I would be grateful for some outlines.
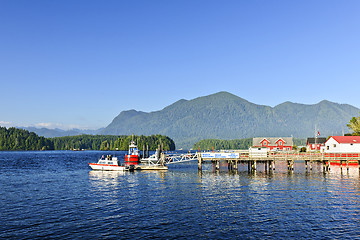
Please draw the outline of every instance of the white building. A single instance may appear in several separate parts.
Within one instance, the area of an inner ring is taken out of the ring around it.
[[[321,148],[321,152],[330,153],[360,153],[360,136],[332,136],[325,142],[325,146]]]
[[[265,147],[250,147],[249,150],[249,157],[267,157],[269,150],[270,152],[269,148]]]

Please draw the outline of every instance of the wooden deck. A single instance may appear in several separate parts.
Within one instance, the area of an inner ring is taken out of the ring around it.
[[[202,168],[202,163],[207,161],[211,161],[214,165],[216,169],[219,169],[220,161],[226,161],[228,165],[229,170],[234,170],[238,169],[238,163],[248,163],[248,171],[256,171],[258,163],[263,163],[265,166],[265,170],[275,170],[275,166],[276,162],[286,162],[289,170],[294,170],[294,162],[304,162],[306,169],[312,169],[312,163],[318,162],[322,163],[324,171],[329,171],[332,164],[340,165],[341,167],[346,166],[347,169],[349,169],[349,165],[358,165],[360,170],[360,153],[310,153],[288,152],[271,152],[264,154],[253,154],[248,151],[236,151],[239,155],[239,157],[233,158],[207,158],[202,156],[207,156],[210,154],[202,153],[198,153],[198,169],[201,170]]]

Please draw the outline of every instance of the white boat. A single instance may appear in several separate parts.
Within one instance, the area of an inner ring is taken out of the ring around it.
[[[120,165],[120,163],[117,157],[114,157],[110,155],[107,155],[105,158],[104,154],[98,161],[97,163],[89,163],[89,165],[93,170],[112,171],[119,171],[132,170],[134,166],[130,166]]]

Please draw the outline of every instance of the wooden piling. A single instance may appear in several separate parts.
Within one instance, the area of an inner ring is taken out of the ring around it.
[[[202,168],[202,158],[200,154],[198,154],[198,170],[200,170],[201,172]]]
[[[342,161],[340,159],[340,170],[342,175],[343,171],[343,167],[342,169],[343,165],[342,167]]]
[[[264,166],[265,164],[265,172],[267,172],[268,166],[267,167],[268,161],[265,161]]]

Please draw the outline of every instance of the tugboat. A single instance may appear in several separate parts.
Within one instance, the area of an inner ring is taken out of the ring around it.
[[[138,165],[140,160],[140,152],[137,146],[133,140],[132,139],[130,146],[129,144],[129,149],[128,154],[125,155],[125,164],[128,165]]]
[[[107,154],[106,159],[104,155],[97,161],[99,162],[95,163],[89,163],[89,166],[94,170],[101,170],[105,171],[109,170],[114,171],[119,171],[132,170],[135,168],[132,166],[128,166],[120,165],[117,157],[114,157],[110,155],[108,155]]]

